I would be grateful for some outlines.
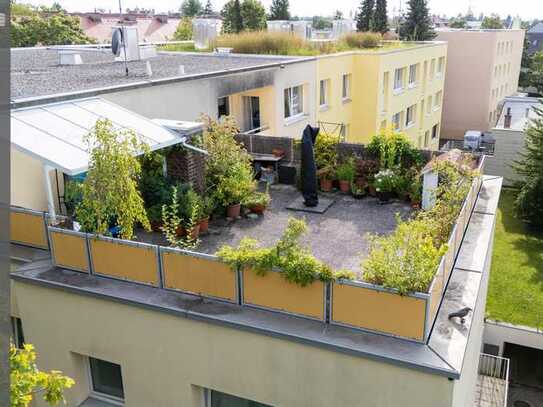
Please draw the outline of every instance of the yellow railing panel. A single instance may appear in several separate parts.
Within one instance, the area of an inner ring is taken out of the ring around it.
[[[50,230],[50,236],[51,244],[54,261],[57,266],[74,270],[88,272],[88,259],[86,245],[86,238],[84,234],[79,235],[69,234]]]
[[[175,289],[200,295],[225,299],[235,302],[237,299],[237,286],[236,282],[237,276],[236,272],[232,271],[229,266],[217,260],[208,259],[172,252],[162,252],[162,261],[164,285],[167,288]]]
[[[398,294],[374,290],[369,288],[333,283],[332,300],[332,318],[335,322],[398,336],[419,340],[423,340],[425,327],[426,302],[424,299],[398,295]]]
[[[40,214],[10,211],[10,240],[14,242],[25,244],[40,248],[48,249],[47,235],[43,216]]]
[[[129,244],[119,242],[102,240],[92,238],[89,239],[91,256],[93,268],[95,273],[114,277],[158,286],[159,285],[157,260],[155,247],[134,246]]]
[[[269,272],[264,276],[260,276],[249,270],[243,271],[243,299],[244,303],[278,310],[324,320],[324,283],[317,281],[304,287],[289,282],[277,272]]]

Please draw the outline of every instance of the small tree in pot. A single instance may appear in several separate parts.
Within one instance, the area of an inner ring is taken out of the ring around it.
[[[339,181],[340,191],[344,193],[349,193],[351,189],[351,183],[353,182],[356,172],[354,163],[354,159],[351,157],[344,162],[339,166],[336,172],[336,175]]]
[[[331,191],[332,187],[332,181],[335,175],[335,169],[337,165],[338,156],[337,151],[337,145],[339,141],[338,137],[324,133],[321,133],[317,138],[314,148],[315,161],[317,168],[317,174],[320,180],[320,186],[322,191],[327,192]]]

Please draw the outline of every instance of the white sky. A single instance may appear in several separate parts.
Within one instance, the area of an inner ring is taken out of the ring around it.
[[[481,12],[485,14],[498,13],[504,18],[509,14],[513,16],[519,15],[521,18],[529,20],[537,18],[543,19],[543,1],[539,0],[429,0],[429,7],[432,14],[452,16],[466,12],[470,4],[475,16],[478,16]],[[332,15],[336,9],[341,10],[347,17],[359,6],[360,0],[290,0],[291,14],[301,16],[324,15]],[[79,0],[56,0],[69,11],[92,11],[95,7],[107,10],[118,11],[118,0],[94,0],[90,2]],[[154,8],[156,12],[172,11],[178,10],[182,0],[122,0],[123,10],[127,8]],[[389,17],[401,6],[405,9],[406,0],[388,0]],[[18,0],[18,2],[37,5],[42,4],[51,5],[55,0]],[[211,0],[215,9],[220,9],[227,0]],[[261,0],[268,10],[271,0]],[[206,0],[201,0],[203,4]]]

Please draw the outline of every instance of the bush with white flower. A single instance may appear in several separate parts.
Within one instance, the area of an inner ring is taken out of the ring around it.
[[[391,192],[395,190],[396,182],[397,177],[394,171],[390,169],[385,169],[378,172],[375,176],[375,187],[377,192]]]

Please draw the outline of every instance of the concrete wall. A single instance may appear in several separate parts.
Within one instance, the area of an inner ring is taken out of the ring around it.
[[[487,156],[485,163],[485,174],[501,176],[504,178],[503,184],[510,187],[518,177],[511,167],[512,162],[520,158],[520,154],[524,149],[524,145],[525,133],[521,131],[517,131],[509,129],[499,129],[493,128],[492,133],[496,140],[494,156]]]
[[[485,324],[484,335],[484,343],[499,346],[499,354],[503,356],[504,346],[505,342],[533,348],[543,350],[543,331],[537,331],[536,329],[522,326],[515,326],[510,324],[491,321],[487,321]]]
[[[129,305],[15,281],[12,298],[22,320],[27,341],[34,344],[39,355],[38,364],[43,369],[59,369],[76,380],[76,385],[67,392],[68,405],[76,406],[89,395],[88,374],[85,367],[85,356],[92,356],[121,364],[126,401],[125,405],[131,407],[164,406],[202,407],[200,387],[213,389],[275,406],[312,406],[439,407],[451,406],[454,382],[442,377],[271,337],[186,319]]]
[[[505,97],[513,94],[517,91],[524,37],[524,30],[448,30],[438,31],[437,40],[448,42],[447,72],[445,82],[443,109],[442,138],[450,138],[462,139],[466,130],[478,130],[485,131],[490,129],[497,118],[497,105]],[[505,46],[505,51],[501,44],[513,44]]]

